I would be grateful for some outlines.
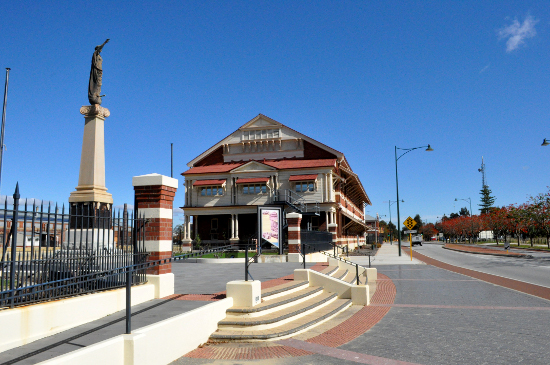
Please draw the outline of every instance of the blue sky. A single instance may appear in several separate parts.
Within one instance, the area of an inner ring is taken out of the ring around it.
[[[394,146],[405,148],[431,144],[435,152],[413,151],[398,161],[402,220],[417,213],[431,222],[468,204],[455,204],[454,198],[471,198],[474,211],[479,201],[481,156],[485,157],[487,181],[499,205],[525,202],[529,196],[548,190],[550,147],[540,147],[543,138],[550,138],[550,50],[550,8],[547,1],[361,1],[279,1],[275,2],[185,1],[143,2],[82,1],[50,2],[13,1],[2,4],[0,71],[3,86],[5,66],[11,68],[10,76],[1,193],[11,195],[18,180],[22,196],[65,203],[77,184],[83,128],[79,107],[87,104],[87,88],[91,56],[95,46],[110,38],[103,51],[103,105],[112,111],[105,124],[106,162],[106,184],[117,205],[133,202],[132,176],[156,172],[170,176],[170,143],[174,143],[174,175],[181,179],[175,206],[183,206],[182,173],[186,163],[246,122],[261,113],[343,152],[360,178],[374,205],[368,208],[370,214],[389,215],[387,200],[396,200]],[[397,218],[394,204],[391,218]]]

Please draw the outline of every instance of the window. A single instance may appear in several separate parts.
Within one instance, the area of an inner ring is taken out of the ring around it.
[[[266,139],[279,138],[280,134],[278,129],[266,129],[262,130],[243,131],[242,138],[243,142],[245,140],[253,140]]]
[[[314,192],[315,190],[315,186],[314,181],[307,181],[299,182],[299,181],[295,183],[295,190],[297,193],[310,192]]]
[[[243,191],[242,189],[243,194],[266,194],[267,192],[267,186],[264,184],[246,184],[242,186]]]
[[[223,194],[223,188],[220,186],[203,186],[201,189],[201,196],[222,196]]]

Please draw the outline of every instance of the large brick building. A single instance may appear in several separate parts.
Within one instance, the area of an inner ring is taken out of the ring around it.
[[[352,170],[343,154],[270,118],[260,114],[188,163],[189,170],[181,174],[185,177],[185,203],[184,207],[185,221],[184,244],[189,245],[198,233],[202,242],[217,244],[246,240],[256,233],[258,205],[278,204],[284,206],[285,213],[302,213],[301,230],[335,230],[337,244],[353,246],[363,241],[365,232],[368,228],[364,221],[364,204],[371,204],[359,178]],[[191,227],[191,215],[194,223]]]

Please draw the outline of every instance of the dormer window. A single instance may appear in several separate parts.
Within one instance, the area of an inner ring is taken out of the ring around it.
[[[255,140],[268,139],[279,138],[280,134],[278,129],[264,129],[262,130],[255,130],[243,131],[242,140]]]

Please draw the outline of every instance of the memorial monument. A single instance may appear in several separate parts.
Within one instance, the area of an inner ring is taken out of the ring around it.
[[[72,218],[69,226],[70,230],[83,232],[92,229],[107,229],[111,227],[110,217],[113,203],[112,195],[108,193],[105,184],[104,122],[110,114],[109,110],[101,106],[101,91],[103,70],[102,65],[101,51],[109,39],[102,44],[95,47],[92,59],[88,89],[88,99],[91,105],[82,106],[79,111],[84,117],[84,131],[78,185],[75,191],[70,194],[69,201]],[[91,235],[87,236],[100,236],[99,234]]]

